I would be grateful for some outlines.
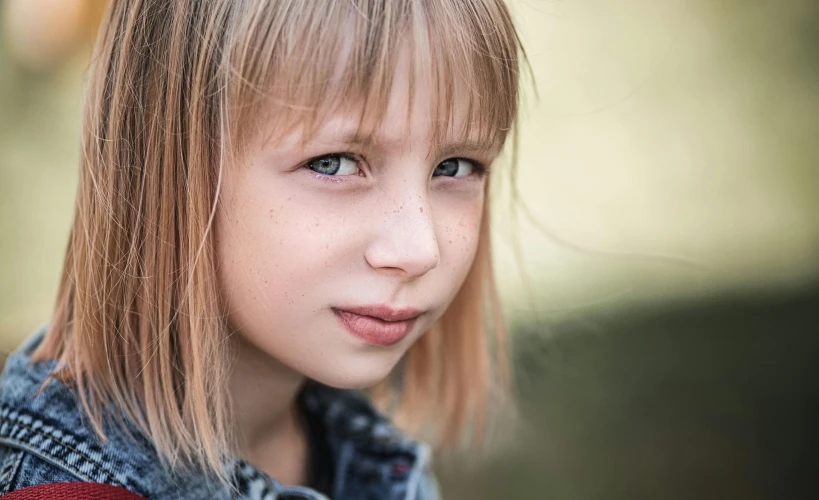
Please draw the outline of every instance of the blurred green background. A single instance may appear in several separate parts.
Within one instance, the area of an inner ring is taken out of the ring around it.
[[[495,227],[496,261],[503,300],[514,335],[522,424],[512,440],[483,463],[460,456],[438,461],[446,498],[506,499],[819,498],[819,163],[819,3],[815,0],[519,0],[510,2],[532,64],[536,85],[525,90],[516,204],[508,178],[496,185]],[[0,0],[0,352],[8,352],[50,314],[72,212],[77,174],[82,82],[103,0]]]

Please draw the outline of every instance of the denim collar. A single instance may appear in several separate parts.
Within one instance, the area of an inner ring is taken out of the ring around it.
[[[118,426],[105,423],[107,442],[100,442],[80,408],[77,395],[56,379],[37,395],[39,387],[57,365],[55,360],[31,364],[31,354],[41,341],[46,331],[44,327],[31,336],[7,361],[0,383],[0,444],[24,450],[81,480],[99,482],[122,486],[149,498],[181,498],[301,499],[318,500],[326,497],[308,488],[284,486],[257,468],[236,457],[226,461],[239,494],[226,491],[203,474],[173,474],[163,468],[150,441],[132,427],[127,434]],[[409,439],[392,425],[388,418],[375,409],[366,396],[357,391],[338,390],[310,382],[304,393],[306,410],[317,414],[323,422],[334,470],[333,498],[389,498],[416,499],[422,478],[429,470],[430,452],[426,445]]]

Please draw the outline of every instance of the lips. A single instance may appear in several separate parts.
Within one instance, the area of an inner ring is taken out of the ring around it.
[[[388,306],[365,306],[363,307],[353,307],[333,308],[334,312],[344,327],[353,335],[371,345],[387,347],[399,342],[410,333],[417,319],[424,311],[409,308],[401,309],[395,309]]]

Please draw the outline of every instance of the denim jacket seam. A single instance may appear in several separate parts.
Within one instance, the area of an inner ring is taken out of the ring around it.
[[[236,475],[244,481],[249,490],[252,484],[258,483],[263,485],[258,492],[259,498],[266,498],[270,496],[274,498],[280,493],[280,489],[273,479],[262,473],[247,462],[241,461],[237,466]]]
[[[72,475],[83,481],[91,482],[95,482],[92,477],[86,475],[78,471],[63,460],[50,454],[44,453],[39,448],[33,447],[24,441],[13,439],[6,439],[0,438],[0,444],[11,446],[23,452],[21,458],[28,454],[44,461],[58,468],[63,471]],[[118,486],[122,485],[114,483]]]
[[[66,472],[86,481],[94,481],[94,478],[81,472],[56,455],[53,451],[40,446],[34,446],[25,440],[11,437],[15,428],[22,428],[47,440],[54,441],[57,446],[77,455],[95,467],[98,472],[111,484],[122,487],[126,487],[111,472],[107,471],[103,465],[84,452],[67,443],[62,439],[44,432],[16,419],[9,418],[12,412],[10,411],[8,416],[0,416],[0,429],[4,423],[9,426],[12,430],[0,434],[0,443],[4,443],[26,451],[62,469]],[[72,435],[61,429],[62,435]],[[32,421],[37,421],[44,423],[41,419],[32,418]],[[21,414],[18,410],[13,413]],[[4,405],[0,405],[1,411]]]
[[[3,486],[0,490],[0,495],[8,493],[20,467],[25,455],[25,451],[12,448],[13,455],[7,458],[8,462],[3,465],[3,469],[0,473],[0,486]]]

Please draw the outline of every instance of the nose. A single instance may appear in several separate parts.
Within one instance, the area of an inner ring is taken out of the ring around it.
[[[375,236],[370,242],[365,252],[365,258],[369,265],[380,272],[401,275],[407,279],[417,278],[427,273],[439,264],[440,254],[434,226],[430,204],[425,196],[404,196],[402,200],[398,200],[386,211]]]

